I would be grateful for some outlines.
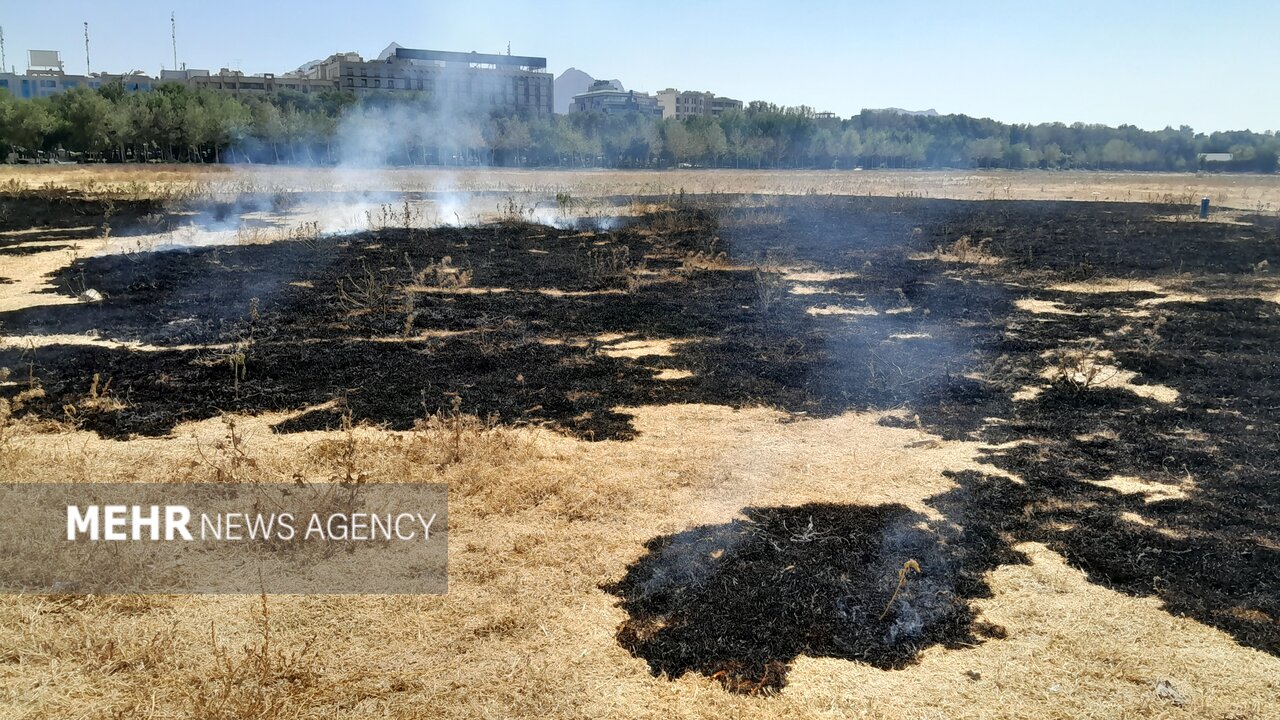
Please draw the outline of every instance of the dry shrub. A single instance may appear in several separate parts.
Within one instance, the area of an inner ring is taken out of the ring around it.
[[[1141,329],[1134,340],[1139,350],[1148,358],[1152,357],[1163,342],[1162,332],[1168,321],[1168,315],[1160,314],[1152,322]]]
[[[783,268],[772,254],[768,254],[756,267],[753,271],[753,277],[757,306],[762,315],[768,316],[772,310],[785,296],[787,289]]]
[[[454,266],[451,256],[444,256],[438,261],[434,261],[420,269],[415,268],[410,257],[405,253],[405,259],[412,284],[421,287],[448,289],[457,289],[469,287],[473,276],[473,270],[469,267],[465,268]]]
[[[63,410],[66,421],[77,427],[82,417],[87,414],[117,411],[126,407],[126,403],[112,394],[112,380],[109,376],[104,382],[100,373],[94,373],[91,383],[86,395],[75,401],[63,405]]]
[[[1103,384],[1114,375],[1115,369],[1109,365],[1107,353],[1101,350],[1095,340],[1081,348],[1066,349],[1054,351],[1050,356],[1051,381],[1059,385],[1081,391]]]
[[[764,268],[756,268],[753,273],[754,284],[758,308],[762,314],[768,315],[775,306],[783,299],[786,289],[782,273]]]
[[[25,408],[27,403],[45,397],[45,392],[38,378],[34,373],[34,364],[29,364],[25,383],[26,387],[18,392],[8,399],[0,398],[0,428],[11,425],[13,420]],[[0,383],[8,382],[12,374],[11,370],[7,367],[0,367]]]
[[[368,474],[362,470],[362,455],[368,452],[367,441],[363,443],[356,433],[356,425],[353,421],[351,411],[344,404],[339,435],[335,438],[326,438],[317,443],[315,457],[331,468],[327,478],[329,482],[348,487],[361,484],[368,478]],[[301,481],[301,476],[296,476],[295,480]]]
[[[728,255],[724,252],[714,253],[702,250],[686,252],[681,261],[680,272],[687,275],[701,270],[722,269],[728,265]]]
[[[264,592],[253,617],[257,632],[253,642],[246,643],[238,649],[231,649],[219,641],[214,624],[210,624],[210,649],[212,666],[203,677],[193,679],[195,684],[188,697],[188,712],[191,717],[212,719],[273,718],[284,716],[301,693],[316,685],[320,675],[318,660],[310,638],[299,644],[282,646],[273,636],[269,606]]]
[[[235,417],[230,415],[224,415],[221,419],[226,429],[225,435],[206,449],[197,438],[196,445],[196,453],[200,457],[189,465],[193,469],[202,469],[208,472],[207,480],[212,482],[236,484],[258,480],[258,461],[249,454],[244,436]]]
[[[376,211],[366,211],[366,218],[369,229],[373,231],[391,228],[398,228],[407,230],[421,225],[422,215],[421,211],[413,207],[407,198],[401,204],[395,205],[388,203],[382,203]]]
[[[649,207],[653,209],[643,215],[642,225],[659,234],[707,233],[714,233],[719,226],[724,207],[704,198],[695,199],[689,196],[682,189],[677,193],[670,194],[663,205]],[[633,202],[633,210],[637,206]]]
[[[373,270],[362,260],[359,274],[345,276],[337,281],[337,298],[340,305],[349,313],[355,314],[380,311],[388,307],[392,297],[399,288],[397,284],[391,280],[385,272]]]
[[[582,271],[587,283],[595,287],[612,288],[623,288],[632,291],[639,287],[639,276],[645,269],[645,259],[633,260],[628,245],[605,245],[588,248],[583,255]]]
[[[617,222],[618,210],[611,204],[601,200],[590,200],[586,201],[574,201],[579,208],[575,218],[563,218],[562,222],[572,221],[572,227],[589,232],[605,232],[614,227]]]
[[[940,245],[935,248],[934,255],[939,260],[963,263],[986,264],[998,261],[998,259],[989,253],[990,238],[984,238],[975,242],[970,236],[964,235],[952,243]]]
[[[496,224],[507,229],[524,231],[538,228],[539,224],[535,220],[536,206],[526,205],[522,202],[518,201],[512,196],[508,196],[505,201],[498,204]]]
[[[316,247],[321,234],[320,226],[318,221],[307,221],[295,226],[287,231],[287,240],[302,243],[312,248]]]
[[[428,462],[441,471],[470,457],[487,457],[491,460],[501,460],[502,456],[499,448],[492,446],[492,441],[504,436],[494,419],[482,420],[473,415],[464,414],[461,410],[462,398],[456,394],[452,397],[450,410],[436,412],[417,422],[412,435],[415,460]]]

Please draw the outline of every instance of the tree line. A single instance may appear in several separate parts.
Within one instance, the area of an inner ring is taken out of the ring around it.
[[[1207,168],[1233,171],[1276,172],[1280,154],[1280,134],[1247,131],[1198,133],[1186,126],[1157,131],[1079,123],[1011,124],[959,115],[931,116],[869,110],[847,119],[824,118],[807,107],[782,107],[758,101],[714,118],[660,119],[635,113],[534,116],[512,111],[443,111],[419,95],[388,93],[360,98],[338,91],[310,94],[285,91],[263,96],[239,97],[215,90],[193,90],[179,84],[165,84],[150,92],[129,93],[117,83],[94,90],[79,87],[44,99],[18,100],[0,90],[0,159],[27,161],[55,158],[112,162],[233,162],[330,164],[344,162],[411,164],[642,168],[681,166],[759,168],[1028,168],[1192,171]],[[1230,162],[1204,164],[1203,153],[1232,153]]]

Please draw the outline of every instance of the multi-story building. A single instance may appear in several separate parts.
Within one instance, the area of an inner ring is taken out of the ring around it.
[[[667,118],[685,119],[693,117],[717,117],[728,109],[740,109],[744,106],[741,101],[715,95],[709,92],[683,91],[669,88],[656,94],[658,101],[662,108],[662,117]]]
[[[587,92],[573,96],[573,103],[570,107],[570,112],[596,112],[607,113],[638,112],[644,115],[660,117],[664,114],[656,98],[646,93],[620,90],[607,80],[593,82]]]
[[[710,110],[712,115],[717,117],[727,110],[742,110],[744,106],[743,101],[720,96],[713,96],[710,101]]]
[[[435,102],[441,108],[462,111],[486,111],[497,108],[527,111],[540,116],[553,113],[553,76],[546,71],[546,58],[536,57],[409,49],[393,45],[380,59],[367,61],[355,53],[340,53],[281,76],[272,74],[250,75],[224,68],[214,75],[206,70],[164,70],[158,80],[141,74],[76,76],[64,73],[54,51],[45,53],[58,63],[48,68],[27,70],[26,74],[0,73],[0,88],[19,98],[45,97],[75,87],[97,88],[121,80],[129,91],[149,90],[160,83],[179,82],[195,89],[209,89],[241,95],[265,94],[284,90],[306,93],[341,90],[361,95],[386,92],[416,92]]]
[[[304,75],[308,79],[333,82],[337,88],[360,95],[391,91],[420,92],[441,107],[463,111],[499,108],[525,110],[535,114],[553,114],[553,76],[546,71],[546,59],[540,57],[437,51],[396,47],[384,59],[367,61],[355,53],[336,54],[308,68]]]
[[[92,75],[71,75],[58,70],[28,70],[25,74],[13,73],[0,73],[0,90],[4,90],[16,98],[27,99],[46,97],[78,87],[94,89],[113,83],[121,83],[127,91],[148,91],[157,83],[156,79],[137,73],[124,75],[104,73],[96,73]]]
[[[177,72],[196,73],[185,77],[175,77],[171,80],[184,82],[193,89],[209,89],[230,92],[236,95],[251,95],[271,93],[285,90],[306,93],[329,91],[339,89],[336,82],[292,75],[277,76],[270,73],[259,75],[245,75],[241,72],[223,68],[216,74],[211,75],[208,71],[194,70]]]
[[[181,82],[188,83],[198,77],[206,77],[210,74],[208,70],[188,69],[184,68],[180,70],[161,69],[160,78],[161,82]]]

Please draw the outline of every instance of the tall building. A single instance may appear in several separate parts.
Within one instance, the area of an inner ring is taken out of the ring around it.
[[[547,72],[545,58],[537,57],[411,49],[394,46],[394,53],[385,53],[385,59],[367,61],[355,53],[338,53],[309,67],[304,74],[307,79],[333,82],[337,88],[360,95],[391,91],[419,92],[443,107],[461,110],[522,109],[540,115],[553,113],[553,76]]]
[[[612,81],[601,80],[593,82],[586,92],[574,96],[569,112],[596,112],[607,113],[638,112],[642,114],[657,117],[662,117],[662,109],[656,98],[646,93],[620,90]]]
[[[742,109],[743,105],[742,101],[715,95],[709,92],[683,91],[669,88],[656,94],[658,101],[662,108],[662,117],[667,118],[685,119],[693,117],[717,117],[728,109]]]

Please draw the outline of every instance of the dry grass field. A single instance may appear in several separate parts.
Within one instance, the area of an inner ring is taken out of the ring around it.
[[[892,196],[969,200],[1073,200],[1192,204],[1207,195],[1216,206],[1273,212],[1280,208],[1280,176],[1066,171],[908,171],[886,170],[849,171],[695,170],[629,171],[595,170],[533,170],[488,168],[426,169],[349,169],[211,165],[83,166],[0,166],[0,185],[33,189],[46,185],[98,191],[113,190],[134,195],[211,189],[226,192],[249,190],[389,192],[491,192],[548,196],[564,190],[580,197],[616,195],[663,195],[682,189],[691,194],[742,194]]]
[[[354,467],[371,480],[449,484],[449,593],[440,596],[242,595],[0,595],[0,716],[19,718],[671,718],[1270,718],[1280,702],[1280,396],[1280,285],[1270,269],[1280,247],[1280,180],[1268,177],[1072,173],[336,171],[57,167],[0,168],[0,476],[12,482],[332,482]],[[1202,194],[1224,209],[1203,223],[1190,214]]]

